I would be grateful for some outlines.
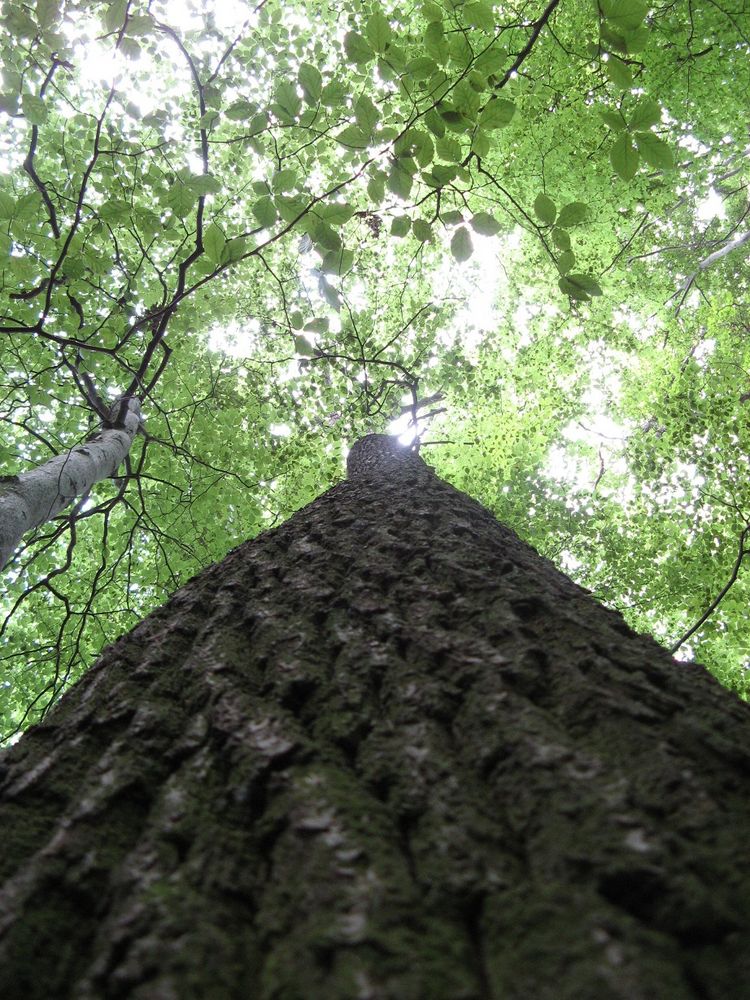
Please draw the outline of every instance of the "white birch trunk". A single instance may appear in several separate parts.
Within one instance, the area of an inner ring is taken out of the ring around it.
[[[103,479],[113,477],[128,453],[141,421],[140,403],[132,397],[127,402],[121,427],[102,429],[96,437],[46,462],[34,470],[12,477],[5,477],[0,483],[0,570],[5,566],[26,532],[52,518]],[[119,410],[121,404],[117,403],[112,410]]]

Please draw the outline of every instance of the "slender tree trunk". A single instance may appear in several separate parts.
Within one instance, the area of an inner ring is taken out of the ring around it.
[[[111,647],[46,720],[6,753],[0,773],[1,893],[0,995],[9,1000],[594,1000],[745,1000],[749,997],[750,823],[750,728],[747,708],[697,666],[676,663],[653,641],[630,632],[617,613],[602,608],[472,500],[440,481],[421,460],[372,435],[353,449],[349,478],[275,530],[243,545],[186,585],[162,608]]]
[[[129,397],[116,404],[118,427],[102,428],[94,438],[55,457],[29,472],[16,476],[3,477],[0,481],[0,570],[5,566],[26,532],[46,522],[68,506],[78,497],[85,496],[97,482],[114,475],[128,454],[141,420],[140,404],[136,398]]]

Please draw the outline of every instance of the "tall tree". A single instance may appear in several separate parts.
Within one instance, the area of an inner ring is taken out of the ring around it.
[[[750,998],[746,936],[750,920],[750,860],[745,844],[750,807],[750,722],[746,707],[695,664],[677,664],[653,640],[632,633],[618,613],[603,608],[476,503],[439,479],[420,458],[383,435],[362,438],[349,455],[349,477],[279,528],[241,546],[179,590],[167,604],[112,647],[40,725],[34,727],[2,758],[0,990],[8,998],[259,1000],[487,1000],[494,997],[548,1000],[725,1000]]]
[[[114,478],[118,469],[127,458],[134,438],[140,426],[140,406],[137,399],[125,397],[113,406],[104,426],[83,444],[49,460],[39,467],[20,476],[4,477],[0,492],[0,570],[4,567],[26,532],[45,523],[70,505],[77,497],[86,497],[96,484],[107,477]]]

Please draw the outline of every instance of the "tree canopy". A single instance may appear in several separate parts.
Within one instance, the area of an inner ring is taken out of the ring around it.
[[[418,433],[424,457],[635,626],[707,667],[742,696],[748,694],[750,503],[747,414],[750,405],[748,131],[750,20],[743,0],[650,4],[637,0],[382,3],[179,0],[7,0],[0,23],[0,366],[3,472],[11,478],[87,440],[122,395],[138,397],[145,420],[122,469],[24,540],[4,576],[0,708],[6,733],[37,719],[102,648],[197,572],[243,540],[277,523],[342,475],[346,448],[365,432]]]

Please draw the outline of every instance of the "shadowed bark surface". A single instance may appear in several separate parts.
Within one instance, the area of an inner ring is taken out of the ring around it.
[[[0,996],[28,1000],[553,1000],[744,1000],[750,996],[747,932],[750,921],[750,726],[747,708],[696,666],[677,663],[650,639],[637,636],[469,498],[438,479],[424,463],[381,436],[369,436],[352,451],[349,478],[275,530],[241,546],[179,590],[168,603],[111,647],[51,715],[5,754],[0,765]]]

